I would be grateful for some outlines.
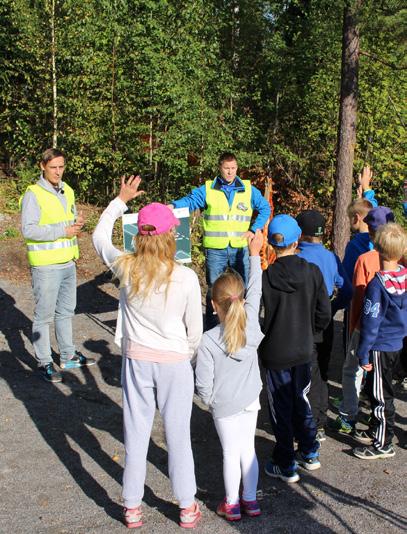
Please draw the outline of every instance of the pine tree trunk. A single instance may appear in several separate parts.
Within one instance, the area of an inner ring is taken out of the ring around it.
[[[342,61],[341,84],[339,119],[337,149],[335,196],[335,208],[333,230],[333,242],[335,251],[342,259],[349,236],[349,223],[347,215],[347,208],[352,199],[352,191],[354,152],[356,140],[356,132],[358,89],[359,47],[359,33],[357,25],[357,16],[363,0],[357,0],[344,7],[342,49]]]

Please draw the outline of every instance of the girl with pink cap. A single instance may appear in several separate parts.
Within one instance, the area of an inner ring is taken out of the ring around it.
[[[160,411],[164,425],[168,451],[168,469],[173,491],[180,507],[180,527],[194,528],[202,515],[195,500],[196,486],[190,435],[190,424],[194,387],[193,371],[190,361],[197,349],[202,333],[202,318],[201,295],[198,278],[192,270],[175,262],[175,236],[173,230],[179,223],[171,209],[161,203],[153,203],[141,208],[138,217],[138,233],[135,237],[135,253],[125,254],[112,245],[112,232],[115,221],[127,210],[126,203],[142,194],[138,189],[141,178],[132,176],[126,181],[123,176],[120,192],[103,213],[93,235],[93,242],[97,252],[120,281],[120,302],[115,341],[121,345],[123,357],[122,375],[125,458],[123,482],[124,522],[128,528],[141,527],[143,523],[141,506],[146,473],[146,459],[156,406]]]

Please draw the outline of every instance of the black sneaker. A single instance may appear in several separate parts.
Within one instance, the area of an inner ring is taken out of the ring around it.
[[[363,431],[355,429],[353,433],[351,434],[354,439],[360,443],[371,445],[373,442],[373,435],[369,432],[371,431]]]
[[[95,364],[96,363],[95,359],[86,357],[80,352],[76,351],[74,356],[69,360],[63,363],[61,361],[61,368],[67,370],[74,369],[86,366],[88,367]]]
[[[373,447],[375,446],[370,446],[358,448],[353,449],[353,453],[357,458],[367,460],[371,460],[383,458],[389,458],[395,456],[395,452],[391,444],[387,447],[380,449]]]
[[[52,362],[50,363],[49,363],[44,366],[39,366],[38,370],[40,374],[47,382],[58,383],[62,382],[62,376],[60,372],[55,369]]]

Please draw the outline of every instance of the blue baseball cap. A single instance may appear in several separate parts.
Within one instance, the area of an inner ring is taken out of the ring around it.
[[[285,214],[281,214],[274,217],[270,223],[268,229],[268,242],[272,245],[276,247],[286,247],[297,241],[301,235],[302,231],[297,222],[294,218],[289,215]],[[278,243],[272,239],[273,234],[281,234],[284,239]]]

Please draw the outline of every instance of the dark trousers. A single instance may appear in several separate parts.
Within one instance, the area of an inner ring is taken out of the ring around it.
[[[394,395],[392,383],[393,372],[399,360],[400,355],[400,351],[393,352],[375,351],[371,351],[370,356],[370,360],[373,365],[373,370],[367,373],[365,388],[369,396],[372,408],[372,420],[370,428],[374,436],[373,446],[380,449],[390,445],[394,436],[395,409],[394,404]]]
[[[309,400],[317,428],[323,428],[326,424],[327,420],[328,400],[328,371],[330,358],[333,344],[334,326],[332,319],[326,330],[323,332],[321,341],[316,342],[314,348],[311,365],[311,386],[309,394]]]
[[[295,459],[294,444],[294,437],[298,442],[298,449],[305,454],[309,454],[318,450],[318,443],[316,439],[316,427],[307,395],[309,391],[311,377],[310,362],[279,371],[267,369],[266,374],[266,380],[270,414],[271,423],[276,440],[276,444],[273,453],[273,462],[285,469],[292,467]]]
[[[403,347],[401,352],[400,359],[401,366],[403,370],[404,374],[404,376],[407,376],[407,336],[404,340]]]

